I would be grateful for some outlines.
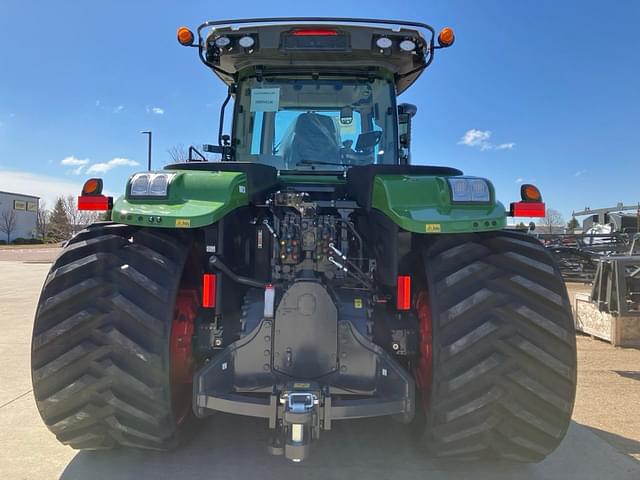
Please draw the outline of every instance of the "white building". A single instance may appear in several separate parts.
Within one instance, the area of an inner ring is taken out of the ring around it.
[[[7,234],[1,229],[5,225],[4,216],[6,211],[8,216],[12,211],[15,218],[15,225],[10,236],[10,241],[19,238],[36,238],[37,213],[39,197],[29,195],[0,191],[0,240],[7,240]]]

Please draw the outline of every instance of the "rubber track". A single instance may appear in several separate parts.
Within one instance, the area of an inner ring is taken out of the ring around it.
[[[168,342],[176,294],[188,247],[168,231],[138,230],[124,225],[101,223],[84,230],[71,240],[54,263],[47,277],[37,308],[32,343],[32,378],[37,407],[45,423],[61,442],[78,449],[98,449],[121,445],[155,449],[171,448],[178,437],[171,401]]]
[[[565,286],[552,258],[538,241],[526,235],[506,232],[444,237],[424,246],[424,259],[433,317],[434,341],[434,375],[425,439],[430,451],[437,456],[470,459],[500,458],[525,462],[541,461],[558,446],[569,426],[576,390],[576,350],[574,325]]]

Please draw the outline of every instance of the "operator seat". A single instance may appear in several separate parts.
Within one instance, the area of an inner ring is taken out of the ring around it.
[[[298,162],[305,160],[312,161],[339,162],[339,140],[334,121],[331,117],[310,112],[301,114],[297,119],[294,130],[293,137],[287,156],[287,162],[290,168],[295,167]]]

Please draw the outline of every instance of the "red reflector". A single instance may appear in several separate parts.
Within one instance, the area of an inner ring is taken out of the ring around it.
[[[101,195],[96,196],[78,196],[78,210],[91,211],[106,211],[112,209],[113,199],[114,198]]]
[[[397,276],[397,291],[396,306],[398,310],[409,310],[411,306],[411,276]]]
[[[214,308],[216,305],[216,283],[217,281],[216,274],[207,273],[203,275],[202,298],[202,307],[207,308]]]
[[[324,29],[303,29],[299,30],[292,31],[292,36],[336,36],[337,34],[336,30]]]
[[[545,203],[541,202],[512,202],[511,204],[511,208],[510,217],[545,217]]]

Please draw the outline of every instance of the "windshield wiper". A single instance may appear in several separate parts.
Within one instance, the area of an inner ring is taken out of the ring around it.
[[[306,165],[310,166],[317,165],[325,165],[334,166],[347,167],[344,164],[335,162],[318,161],[312,160],[302,160],[298,162],[297,161],[296,166],[301,165]]]

